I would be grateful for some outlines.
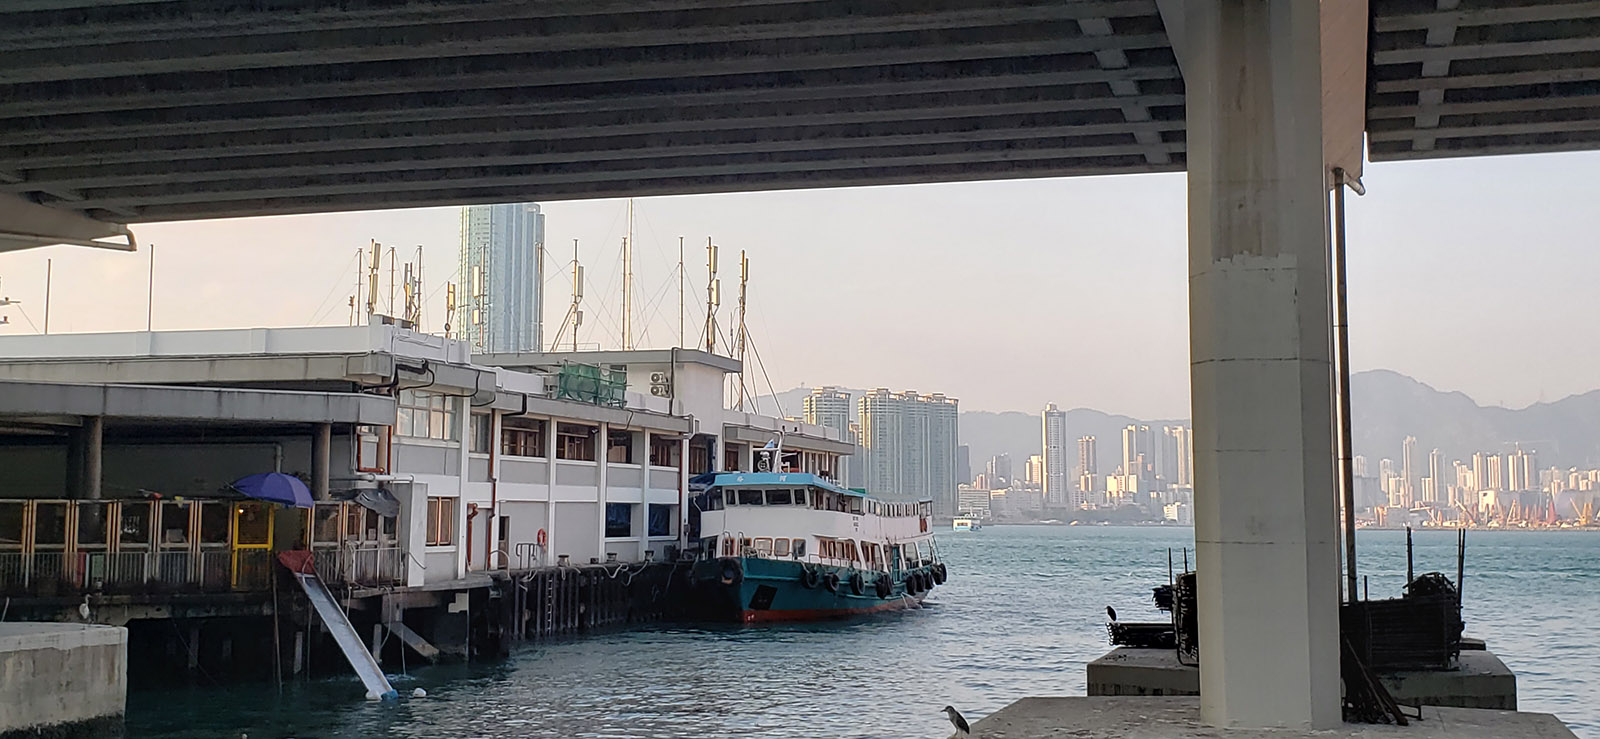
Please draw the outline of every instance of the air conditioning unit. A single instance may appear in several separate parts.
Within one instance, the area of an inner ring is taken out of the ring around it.
[[[652,385],[650,391],[653,396],[666,398],[671,396],[670,387],[663,385]]]
[[[667,372],[651,372],[650,382],[655,385],[664,385],[669,383],[669,377]]]

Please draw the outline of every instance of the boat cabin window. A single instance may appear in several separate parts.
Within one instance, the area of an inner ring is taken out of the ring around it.
[[[777,557],[788,557],[790,550],[790,540],[786,538],[779,538],[774,540],[773,545],[772,554]]]
[[[849,497],[849,512],[855,514],[859,514],[863,513],[864,507],[864,500],[859,497]]]
[[[808,504],[807,495],[807,489],[799,489],[794,491],[794,504],[804,506]]]
[[[796,558],[802,558],[806,556],[806,539],[797,538],[793,540],[793,556]]]
[[[754,539],[754,548],[757,553],[764,556],[773,554],[773,539],[763,537]]]
[[[744,556],[753,550],[752,541],[749,537],[741,537],[739,540],[739,544],[740,556]]]
[[[777,490],[767,490],[765,499],[767,505],[792,505],[792,494],[790,489],[779,489]]]
[[[918,545],[914,542],[909,542],[903,545],[904,559],[910,564],[914,566],[920,559],[918,551]]]
[[[718,537],[706,537],[701,539],[701,550],[705,559],[711,559],[716,555],[718,542]]]
[[[722,556],[734,556],[734,540],[731,538],[722,539]]]
[[[724,509],[724,496],[721,491],[717,491],[705,496],[703,510],[713,511]]]
[[[738,491],[737,503],[740,505],[763,505],[763,491],[759,489],[743,489]]]

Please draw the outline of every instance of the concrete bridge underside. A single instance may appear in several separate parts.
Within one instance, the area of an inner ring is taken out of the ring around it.
[[[0,13],[0,250],[106,237],[135,222],[489,202],[1188,170],[1190,314],[1200,601],[1202,718],[1215,726],[1331,727],[1339,722],[1337,501],[1334,495],[1327,212],[1330,167],[1360,171],[1363,133],[1375,160],[1594,148],[1600,141],[1600,2],[1588,0],[949,0],[873,4],[842,0],[550,0],[535,4],[457,0],[347,0],[334,9],[298,10],[267,0],[207,12],[193,3],[132,0],[11,0]]]

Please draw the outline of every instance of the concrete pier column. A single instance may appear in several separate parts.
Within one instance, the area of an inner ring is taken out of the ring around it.
[[[1191,349],[1200,658],[1201,713],[1209,724],[1231,727],[1332,727],[1341,722],[1337,607],[1339,579],[1333,463],[1330,315],[1322,123],[1318,3],[1295,0],[1199,0],[1187,3],[1186,59]]]
[[[98,500],[102,498],[103,464],[103,444],[104,418],[100,416],[85,417],[82,429],[83,439],[82,497],[91,500]]]
[[[318,501],[330,501],[330,478],[332,423],[316,423],[314,427],[312,450],[312,490],[313,498]]]

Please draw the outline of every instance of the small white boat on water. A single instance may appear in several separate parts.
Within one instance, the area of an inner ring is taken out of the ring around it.
[[[954,518],[952,524],[953,531],[972,531],[981,530],[982,526],[980,519],[970,518]]]

